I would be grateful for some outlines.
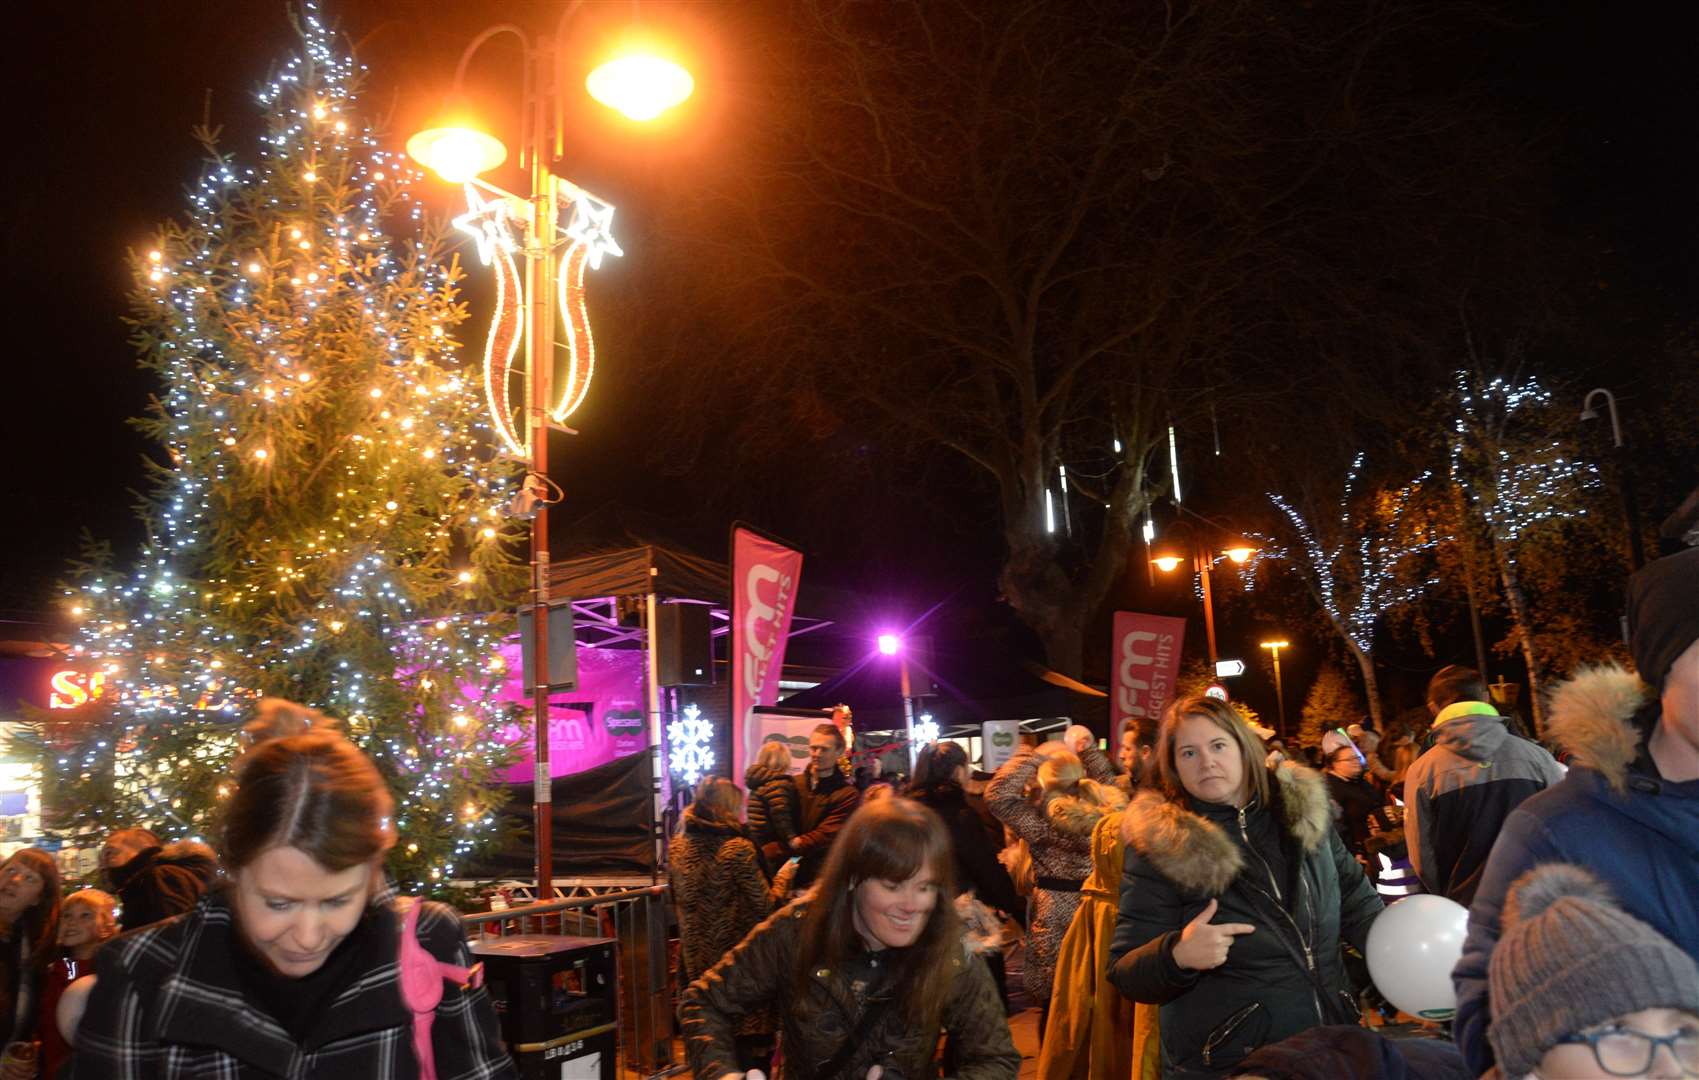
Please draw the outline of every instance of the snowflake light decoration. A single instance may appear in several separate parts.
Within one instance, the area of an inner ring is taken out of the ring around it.
[[[914,744],[917,748],[936,742],[940,736],[940,729],[931,714],[923,714],[914,722],[912,730],[912,737]]]
[[[693,703],[685,706],[680,717],[669,722],[667,730],[671,771],[689,785],[695,785],[713,766],[715,759],[711,748],[712,728],[708,721],[702,718],[700,708]]]

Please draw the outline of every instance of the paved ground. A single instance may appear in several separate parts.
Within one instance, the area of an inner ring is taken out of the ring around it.
[[[1011,1032],[1016,1048],[1021,1054],[1022,1058],[1020,1070],[1018,1075],[1021,1080],[1037,1076],[1039,1044],[1037,1028],[1039,1012],[1035,1007],[1015,1014],[1010,1017]]]

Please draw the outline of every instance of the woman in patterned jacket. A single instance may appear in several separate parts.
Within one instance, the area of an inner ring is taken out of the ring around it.
[[[986,789],[986,805],[1027,850],[1034,880],[1032,917],[1029,921],[1023,979],[1028,994],[1041,1009],[1041,1033],[1047,1022],[1058,950],[1079,905],[1081,888],[1091,869],[1091,836],[1099,818],[1125,808],[1128,798],[1112,785],[1115,773],[1106,756],[1089,743],[1090,732],[1076,726],[1066,733],[1079,749],[1078,755],[1055,742],[1020,750],[996,772]]]
[[[702,783],[668,849],[668,877],[679,915],[679,938],[686,981],[695,980],[741,941],[772,909],[768,883],[761,871],[755,847],[741,826],[742,793],[731,781],[713,776]],[[766,1069],[773,1049],[773,1025],[770,1015],[763,1013],[750,1016],[739,1025],[736,1041],[741,1067]]]
[[[76,1034],[72,1076],[80,1080],[233,1080],[263,1077],[350,1077],[413,1080],[422,1074],[415,1048],[415,1015],[402,999],[399,981],[402,919],[381,865],[394,840],[392,800],[374,765],[323,717],[287,702],[265,701],[250,731],[258,740],[238,766],[236,790],[230,796],[221,852],[230,882],[182,916],[133,932],[107,945],[98,957],[95,986]],[[486,991],[445,983],[426,1036],[439,1080],[514,1080],[518,1073],[498,1040],[495,1014]],[[442,904],[424,903],[417,922],[418,939],[436,961],[469,968],[471,958],[457,917]]]

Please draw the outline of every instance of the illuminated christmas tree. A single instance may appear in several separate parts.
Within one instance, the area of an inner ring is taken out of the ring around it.
[[[298,22],[303,48],[259,94],[267,125],[252,168],[219,151],[207,130],[208,165],[184,219],[165,225],[151,250],[135,254],[134,343],[162,386],[139,426],[165,450],[140,509],[149,534],[133,573],[84,566],[67,601],[80,621],[77,656],[105,675],[103,696],[72,714],[50,714],[39,726],[44,795],[63,835],[89,837],[120,825],[145,824],[168,836],[213,836],[241,727],[262,695],[303,702],[337,718],[393,783],[400,837],[391,866],[403,888],[430,887],[492,834],[500,790],[490,773],[510,756],[493,687],[504,675],[494,646],[514,623],[509,610],[524,583],[514,552],[522,534],[503,513],[520,471],[495,451],[476,372],[457,355],[459,268],[409,192],[414,176],[397,154],[383,149],[355,108],[361,70],[307,3]]]

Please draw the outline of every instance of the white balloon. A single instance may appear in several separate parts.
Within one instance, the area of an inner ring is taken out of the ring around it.
[[[1374,921],[1367,940],[1366,961],[1374,984],[1390,1002],[1406,1013],[1426,1019],[1450,1019],[1457,1004],[1450,972],[1461,957],[1467,930],[1468,909],[1445,897],[1416,893],[1392,904]]]

